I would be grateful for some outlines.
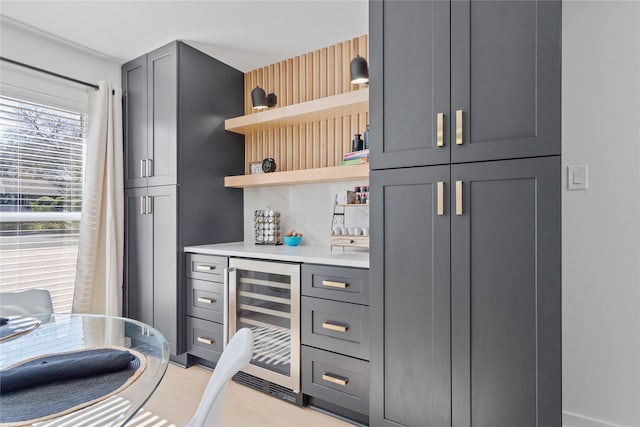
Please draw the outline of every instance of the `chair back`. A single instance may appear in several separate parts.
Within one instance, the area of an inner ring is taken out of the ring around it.
[[[53,308],[51,296],[48,290],[42,289],[31,289],[27,290],[14,292],[6,292],[0,293],[0,316],[17,316],[32,315],[53,314]]]
[[[253,332],[248,328],[242,328],[236,332],[224,350],[217,364],[205,390],[202,398],[194,416],[189,423],[187,427],[213,427],[218,426],[219,417],[221,413],[224,395],[229,381],[233,376],[250,362],[253,351]]]

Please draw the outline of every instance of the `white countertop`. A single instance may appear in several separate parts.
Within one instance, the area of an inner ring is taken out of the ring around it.
[[[316,246],[300,246],[294,247],[283,245],[276,246],[266,245],[258,245],[242,242],[191,246],[185,247],[185,252],[202,254],[232,256],[273,260],[354,267],[369,268],[369,252],[350,248],[344,250],[340,247],[333,248]]]

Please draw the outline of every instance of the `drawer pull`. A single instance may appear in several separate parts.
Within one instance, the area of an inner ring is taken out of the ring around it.
[[[326,287],[340,288],[345,289],[343,288],[347,288],[348,284],[343,282],[338,282],[326,280],[323,280],[322,285]]]
[[[196,265],[195,269],[199,271],[211,271],[215,269],[215,266],[205,265]]]
[[[216,301],[214,300],[209,298],[199,297],[197,299],[198,302],[208,304],[212,304]]]
[[[348,327],[343,325],[338,325],[327,322],[323,322],[322,326],[324,329],[328,329],[331,330],[345,333],[348,329]]]
[[[339,385],[344,386],[346,386],[348,382],[348,378],[339,378],[331,375],[327,373],[325,373],[321,376],[323,380],[329,382]]]
[[[215,342],[211,339],[210,339],[203,337],[198,336],[197,339],[198,342],[210,345],[211,345]]]

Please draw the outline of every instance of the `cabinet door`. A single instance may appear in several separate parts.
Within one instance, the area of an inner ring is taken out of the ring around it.
[[[455,0],[451,7],[451,104],[453,119],[451,129],[452,148],[451,157],[453,163],[560,154],[561,84],[561,6],[560,0],[485,1]],[[462,145],[456,145],[457,126],[461,126]],[[456,119],[456,110],[462,110],[462,122]]]
[[[448,206],[449,166],[428,167],[371,172],[372,210],[370,297],[371,345],[371,394],[370,417],[372,426],[406,426],[439,427],[451,425],[450,348],[450,213]],[[439,196],[438,182],[442,182],[441,200]],[[438,215],[439,200],[443,208],[442,215]]]
[[[560,157],[451,165],[453,211],[451,223],[452,249],[452,371],[453,427],[557,427],[561,426],[561,299],[560,276],[561,268],[560,235]],[[461,216],[456,213],[457,195],[461,196]],[[458,195],[456,189],[456,181],[461,181],[462,194]]]
[[[122,81],[124,93],[124,150],[125,188],[143,187],[147,185],[147,181],[144,161],[147,157],[147,60],[145,55],[122,66]]]
[[[138,320],[150,325],[154,324],[153,307],[153,282],[152,267],[153,253],[150,217],[146,213],[146,203],[147,188],[137,188],[127,190],[125,194],[125,281],[126,297],[125,302],[126,306],[125,313],[130,318]]]
[[[450,2],[436,1],[387,1],[370,1],[370,79],[370,100],[371,128],[370,132],[371,168],[376,169],[442,164],[446,164],[450,161],[448,132],[450,119]],[[442,113],[442,146],[438,146],[438,113]]]
[[[178,354],[184,351],[183,346],[184,333],[177,333],[184,328],[183,319],[186,306],[186,292],[183,279],[178,277],[178,260],[182,258],[178,256],[177,239],[177,201],[176,186],[148,187],[148,194],[152,200],[149,206],[150,215],[152,219],[153,240],[151,244],[153,251],[153,299],[154,327],[162,333],[169,343],[171,354]]]
[[[150,159],[148,185],[152,186],[177,184],[177,83],[178,79],[176,43],[172,43],[148,54],[148,124],[150,133],[149,138],[148,158]]]

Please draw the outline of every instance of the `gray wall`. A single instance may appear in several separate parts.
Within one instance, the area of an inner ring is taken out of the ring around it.
[[[585,191],[567,191],[565,171],[562,207],[563,267],[563,391],[564,425],[573,427],[620,426],[640,426],[640,128],[640,0],[628,1],[563,1],[563,81],[562,98],[563,110],[562,152],[564,165],[585,163],[589,168],[589,189]]]

